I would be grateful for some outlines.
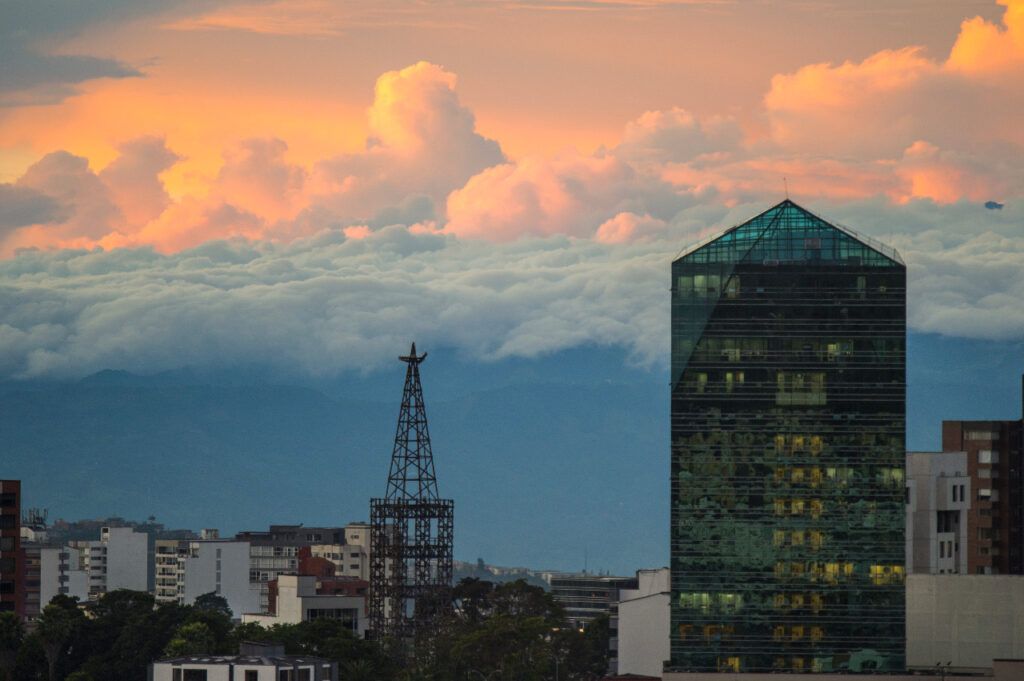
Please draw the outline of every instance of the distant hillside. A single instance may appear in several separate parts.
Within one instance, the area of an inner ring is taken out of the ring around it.
[[[50,518],[150,517],[173,527],[217,527],[227,533],[279,523],[331,524],[368,519],[368,498],[384,493],[403,376],[397,361],[394,373],[362,378],[359,392],[335,384],[316,389],[291,385],[203,383],[228,380],[184,374],[142,377],[122,372],[103,372],[72,384],[5,384],[0,391],[0,428],[3,450],[0,476],[23,479],[26,505],[50,508]],[[453,397],[454,385],[445,386],[443,364],[424,364],[424,382],[441,494],[456,500],[456,556],[488,555],[505,564],[578,565],[587,551],[596,565],[602,552],[608,568],[632,569],[634,562],[664,562],[663,540],[667,530],[667,409],[665,384],[655,377],[633,384],[602,382],[596,375],[589,383],[559,384],[523,381]],[[362,394],[393,395],[388,402],[358,399]],[[354,394],[356,399],[329,397],[327,391]]]

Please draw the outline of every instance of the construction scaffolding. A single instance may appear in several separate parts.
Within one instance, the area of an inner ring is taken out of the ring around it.
[[[408,355],[399,358],[407,364],[405,384],[394,444],[386,497],[371,499],[370,624],[373,636],[399,650],[405,650],[450,607],[451,599],[454,500],[439,498],[419,370],[427,354],[417,356],[414,342]]]

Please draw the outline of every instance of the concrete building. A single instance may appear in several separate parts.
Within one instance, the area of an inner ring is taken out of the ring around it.
[[[550,582],[552,596],[564,608],[567,621],[570,625],[579,628],[584,628],[595,618],[602,615],[614,616],[620,597],[620,589],[637,589],[637,578],[595,575],[583,573],[575,574],[566,573],[552,575]]]
[[[257,608],[258,592],[251,588],[249,580],[250,558],[250,547],[248,543],[225,540],[195,540],[188,542],[187,553],[179,556],[178,591],[180,604],[192,604],[201,595],[213,592],[225,598],[235,618],[240,619],[243,613],[252,612]]]
[[[667,672],[662,677],[663,681],[849,681],[852,675],[844,673],[759,673]],[[933,665],[925,677],[919,673],[888,673],[884,675],[873,675],[867,678],[877,678],[886,681],[923,681],[927,679],[974,681],[981,681],[978,674],[950,671]],[[985,681],[1021,681],[1024,677],[1024,660],[995,660],[990,671],[982,675]]]
[[[369,526],[365,523],[352,523],[344,527],[305,527],[301,525],[271,525],[268,531],[249,531],[238,533],[235,541],[247,541],[250,545],[250,557],[249,580],[253,589],[257,594],[256,613],[269,613],[269,583],[282,574],[295,573],[298,568],[298,550],[304,547],[342,547],[350,545],[361,547],[368,555],[369,547]],[[343,565],[342,574],[355,576],[349,566],[356,564],[347,554],[361,551],[324,549],[324,553],[334,553],[338,555],[337,561]],[[360,558],[359,578],[368,577],[368,560]]]
[[[1019,680],[1024,678],[1024,666],[1014,666],[1000,661],[1024,659],[1024,575],[912,574],[906,579],[906,666],[909,673],[935,673],[941,664],[949,678],[961,674]],[[652,570],[648,576],[638,572],[640,587],[636,592],[624,592],[619,607],[619,673],[662,676],[658,666],[665,655],[669,638],[669,601],[660,590],[668,585],[663,576]],[[666,673],[663,678],[685,681],[740,679],[750,681],[761,678],[774,680],[790,678],[786,673]],[[848,674],[838,676],[805,673],[792,676],[799,679],[850,678]],[[886,675],[887,681],[910,677]]]
[[[911,575],[907,581],[907,665],[909,669],[934,668],[936,664],[950,662],[950,669],[965,671],[982,671],[992,668],[994,659],[1024,659],[1024,576],[1014,575]]]
[[[20,615],[24,615],[24,594],[23,571],[24,558],[20,543],[21,483],[17,480],[0,480],[0,611],[11,611]]]
[[[906,526],[906,564],[908,573],[927,574],[968,574],[968,555],[973,545],[966,520],[973,498],[972,480],[967,474],[967,454],[963,452],[908,452],[906,464],[907,501]]]
[[[357,637],[364,638],[368,625],[366,596],[369,584],[363,580],[345,579],[322,579],[314,575],[299,575],[291,574],[279,576],[270,583],[270,602],[268,614],[247,614],[242,617],[244,623],[257,623],[268,627],[277,624],[292,624],[324,618],[344,621]]]
[[[309,656],[285,656],[283,646],[248,643],[243,643],[240,647],[239,655],[222,656],[212,655],[197,655],[159,660],[152,664],[149,677],[151,681],[338,681],[337,664],[325,659]]]
[[[637,588],[620,590],[616,628],[618,640],[613,642],[617,645],[618,675],[630,674],[660,678],[664,662],[670,658],[669,636],[670,618],[670,607],[669,602],[671,591],[669,567],[660,569],[638,570],[637,575]]]
[[[63,546],[37,546],[39,561],[39,598],[42,607],[58,593],[78,598],[83,601],[97,599],[105,593],[118,589],[148,591],[149,575],[148,535],[127,527],[102,527],[99,540],[74,540]]]
[[[194,603],[197,597],[209,593],[215,593],[224,597],[235,618],[240,619],[243,613],[257,612],[259,594],[250,582],[251,547],[248,542],[216,539],[219,534],[211,530],[203,530],[201,536],[208,539],[178,540],[156,540],[154,567],[155,598],[160,602],[177,602],[185,605]]]
[[[77,549],[78,566],[69,560],[69,571],[78,568],[87,572],[89,581],[88,598],[93,601],[105,593],[118,589],[126,589],[138,591],[148,591],[149,578],[148,571],[148,536],[129,527],[102,527],[99,540],[75,541],[69,543],[69,548]],[[69,551],[69,559],[76,557]]]
[[[370,527],[368,523],[350,523],[344,527],[345,544],[310,544],[311,556],[329,559],[335,566],[337,575],[369,581]]]
[[[966,515],[966,572],[972,574],[1024,574],[1024,488],[1022,484],[1024,421],[1020,420],[992,421],[944,421],[942,425],[942,447],[945,452],[966,452],[966,471],[971,480],[974,491]]]
[[[156,539],[154,549],[154,596],[158,602],[179,602],[179,583],[182,579],[180,562],[183,555],[187,553],[189,541],[173,539]]]
[[[567,622],[570,626],[581,629],[585,628],[597,617],[604,615],[609,617],[610,638],[609,667],[608,672],[613,675],[618,669],[617,654],[617,615],[621,589],[637,589],[637,578],[582,574],[554,574],[550,577],[551,595],[564,609]]]

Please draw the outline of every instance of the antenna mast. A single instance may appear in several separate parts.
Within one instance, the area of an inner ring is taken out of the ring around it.
[[[419,369],[427,354],[417,355],[414,342],[408,355],[398,358],[407,365],[405,381],[385,497],[371,499],[370,620],[373,636],[387,645],[399,656],[409,653],[409,647],[421,632],[429,631],[434,620],[450,608],[453,552],[453,500],[439,498]]]

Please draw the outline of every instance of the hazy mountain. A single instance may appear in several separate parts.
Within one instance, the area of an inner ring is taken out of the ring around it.
[[[340,523],[367,518],[369,497],[383,494],[405,368],[396,361],[388,370],[366,375],[316,379],[273,376],[254,366],[213,372],[188,369],[144,377],[113,369],[68,383],[10,382],[0,385],[0,477],[23,478],[26,505],[50,508],[50,519],[119,516],[141,519],[153,514],[170,527],[218,527],[225,532],[262,527],[271,522]],[[586,554],[591,569],[621,573],[666,562],[668,526],[668,372],[632,368],[615,350],[587,349],[536,359],[480,364],[443,352],[432,352],[422,370],[441,493],[456,499],[457,557],[470,561],[481,555],[497,563],[581,570]],[[942,418],[1019,418],[1023,345],[912,335],[909,346],[909,446],[914,449],[937,449]]]

